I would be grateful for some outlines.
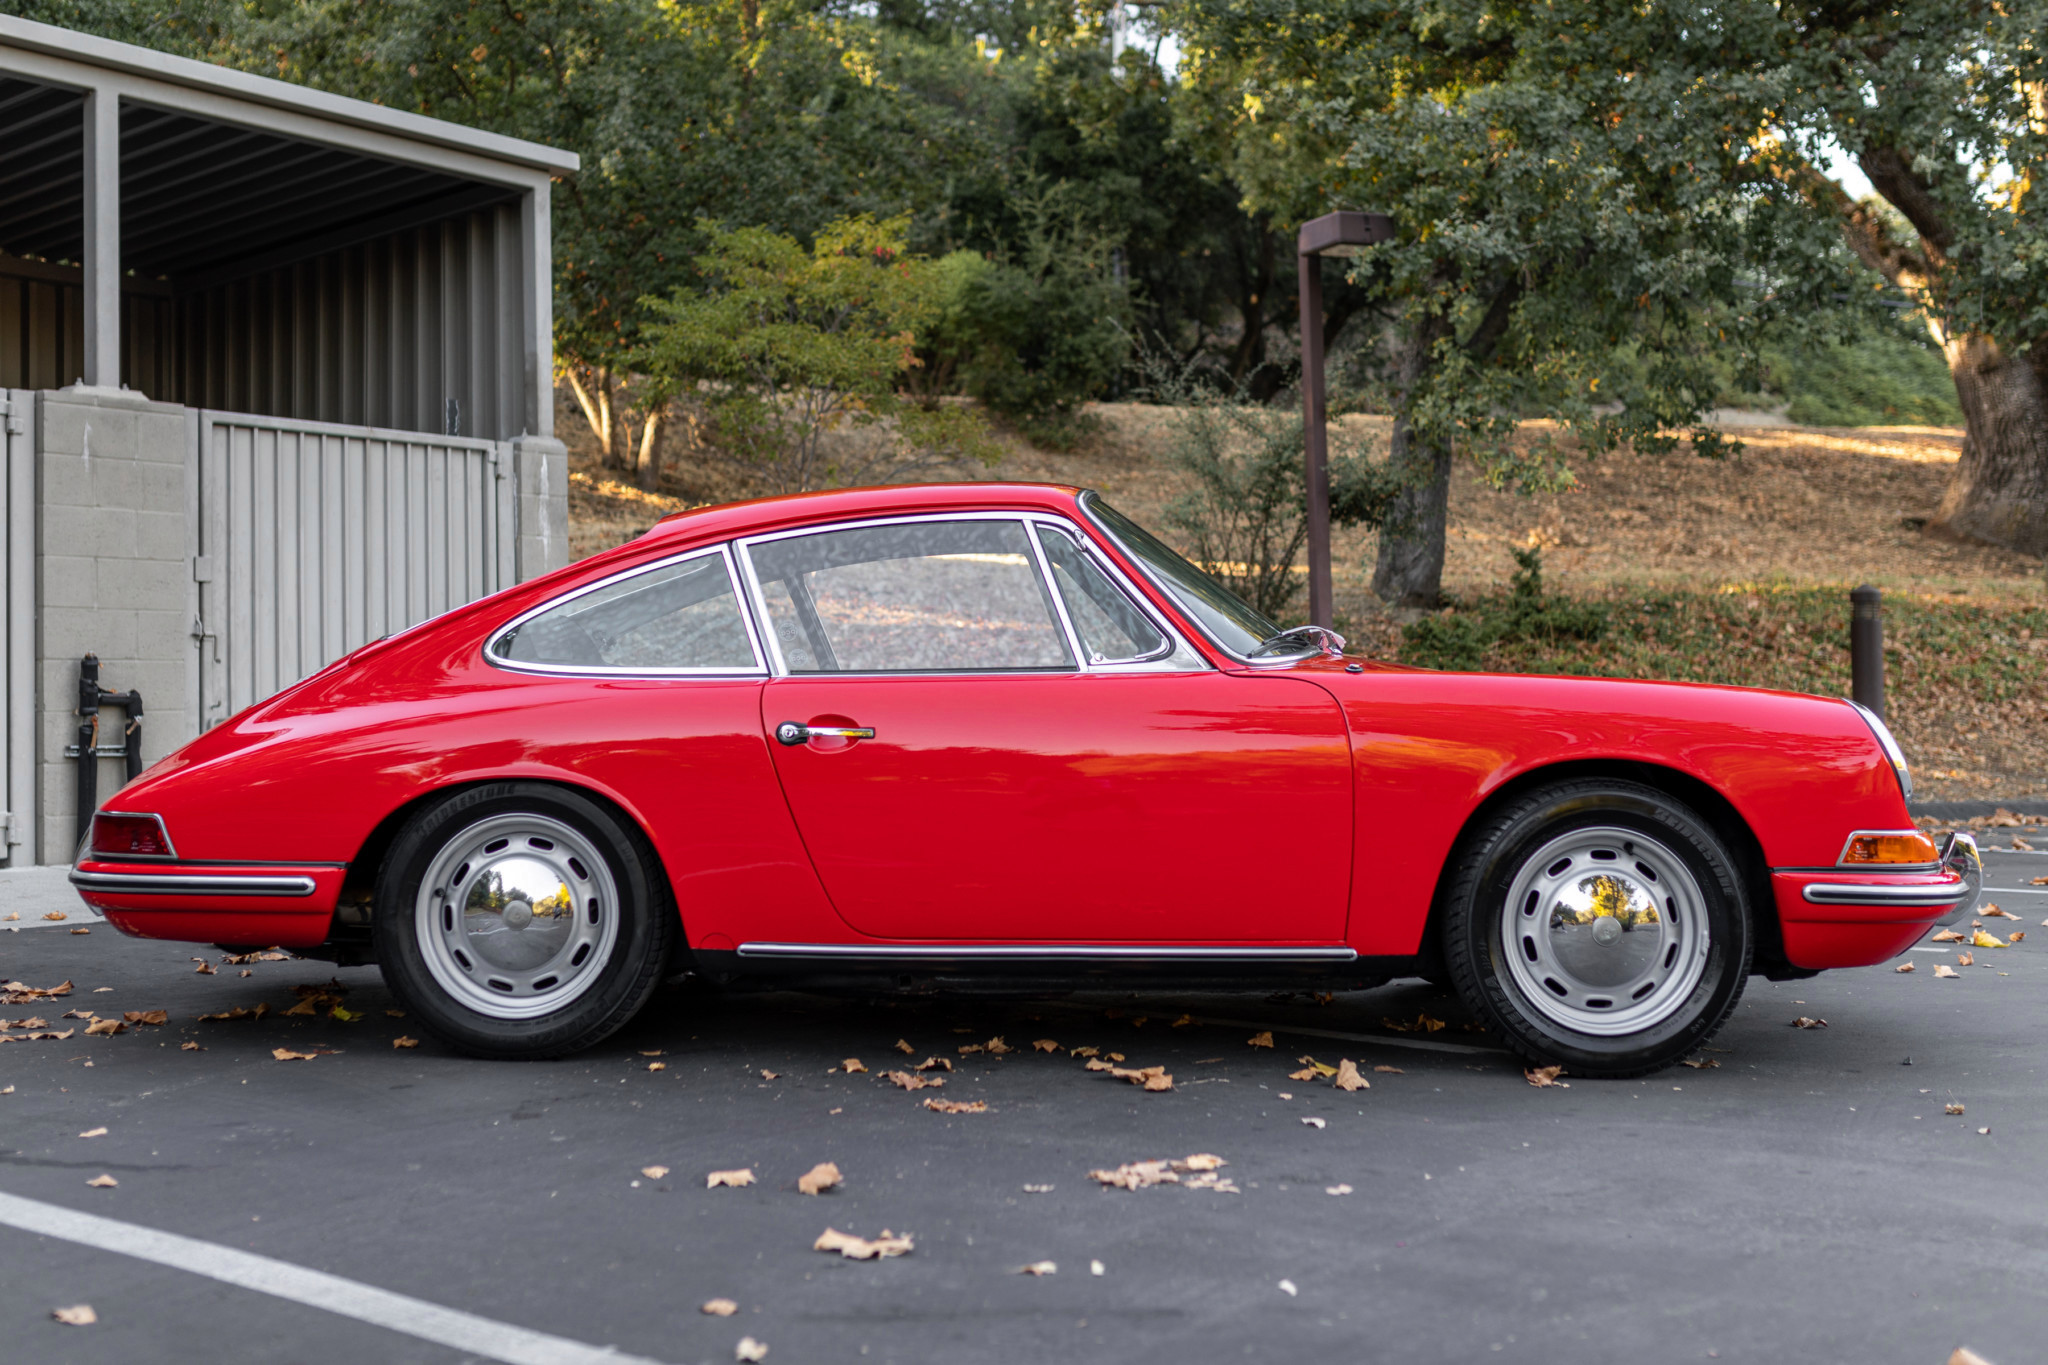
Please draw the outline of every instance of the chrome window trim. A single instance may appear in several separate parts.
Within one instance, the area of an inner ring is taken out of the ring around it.
[[[98,815],[104,815],[154,820],[168,852],[164,854],[107,854],[102,858],[93,843],[93,827],[89,825],[85,842],[86,854],[95,861],[122,862],[169,862],[179,860],[164,820],[160,813],[123,811],[104,809],[94,813],[95,823]]]
[[[1077,657],[1086,671],[1159,671],[1153,666],[1172,659],[1178,650],[1187,648],[1176,632],[1156,619],[1156,615],[1113,564],[1108,563],[1085,534],[1062,518],[1035,514],[1030,519],[1033,526],[1032,539],[1040,560],[1042,573],[1050,586],[1063,619],[1067,621]],[[1040,525],[1052,528],[1072,541],[1080,554],[1098,569],[1132,608],[1161,634],[1163,645],[1151,653],[1126,659],[1090,661],[1068,611],[1060,587],[1036,531]]]
[[[1853,869],[1880,873],[1895,872],[1902,873],[1934,871],[1943,866],[1939,859],[1916,863],[1849,863],[1847,857],[1850,847],[1857,838],[1868,836],[1891,837],[1906,835],[1926,835],[1932,843],[1932,836],[1919,829],[1859,829],[1850,833],[1845,840],[1835,866],[1841,869]]]
[[[759,626],[757,638],[765,643],[769,671],[775,677],[856,679],[869,678],[1054,677],[1161,671],[1159,664],[1184,650],[1198,660],[1198,668],[1169,670],[1175,672],[1210,671],[1207,662],[1187,646],[1182,634],[1164,621],[1114,564],[1107,563],[1071,521],[1053,513],[1027,510],[967,510],[905,514],[822,523],[734,539],[734,558],[749,608]],[[1023,524],[1042,588],[1051,600],[1054,616],[1074,662],[1068,667],[938,670],[877,670],[792,673],[769,623],[764,594],[751,559],[752,547],[801,536],[894,525],[963,520],[1011,521]],[[1116,585],[1171,643],[1164,655],[1142,661],[1090,665],[1082,649],[1031,526],[1040,521],[1072,534]]]
[[[1293,665],[1322,653],[1321,646],[1312,646],[1297,654],[1287,654],[1268,659],[1241,654],[1225,645],[1203,625],[1198,615],[1183,605],[1178,596],[1152,572],[1143,557],[1122,542],[1090,509],[1089,499],[1101,497],[1096,489],[1083,490],[1077,503],[1098,532],[1124,554],[1153,587],[1177,609],[1200,635],[1226,657],[1253,668],[1284,667]]]
[[[620,679],[647,678],[750,678],[768,675],[759,633],[745,599],[744,585],[736,571],[730,542],[681,552],[650,562],[635,565],[552,598],[493,628],[482,649],[486,662],[505,671],[544,676]],[[713,555],[721,557],[754,661],[751,667],[628,668],[606,666],[542,664],[510,660],[495,651],[496,642],[508,632],[556,608],[636,576]]]

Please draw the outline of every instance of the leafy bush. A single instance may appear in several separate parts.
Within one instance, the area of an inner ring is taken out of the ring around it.
[[[1886,324],[1865,325],[1845,341],[1768,344],[1762,348],[1755,371],[1738,382],[1733,368],[1728,366],[1719,402],[1732,407],[1767,407],[1787,401],[1786,416],[1799,423],[1828,426],[1899,425],[1960,425],[1963,420],[1946,361],[1927,337],[1915,314]]]
[[[1477,600],[1419,620],[1403,631],[1402,661],[1452,671],[1476,671],[1488,665],[1490,655],[1507,646],[1534,644],[1553,647],[1572,641],[1597,642],[1607,630],[1610,613],[1601,605],[1580,603],[1547,595],[1543,587],[1540,547],[1512,551],[1517,566],[1508,595]]]
[[[886,479],[971,457],[993,465],[999,453],[977,413],[957,405],[917,405],[897,394],[901,375],[916,364],[916,333],[939,312],[943,279],[935,264],[904,252],[907,217],[880,222],[864,214],[829,225],[808,251],[793,238],[759,228],[728,230],[704,223],[712,247],[696,261],[711,288],[703,295],[678,289],[669,297],[644,300],[652,316],[634,362],[664,393],[702,404],[721,447],[752,465],[775,492],[791,492],[847,481]],[[830,442],[832,432],[867,427],[866,440]]]

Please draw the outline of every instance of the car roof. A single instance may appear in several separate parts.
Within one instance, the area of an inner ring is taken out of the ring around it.
[[[1072,515],[1080,489],[1068,485],[1009,482],[963,482],[957,483],[908,484],[828,490],[771,497],[687,510],[662,518],[637,543],[729,539],[795,526],[858,518],[965,509],[1037,510]]]

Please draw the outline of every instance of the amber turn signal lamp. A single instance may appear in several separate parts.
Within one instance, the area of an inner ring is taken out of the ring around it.
[[[99,812],[94,815],[91,846],[95,855],[115,858],[136,856],[167,857],[176,856],[160,816],[152,814],[134,814]]]
[[[1846,865],[1899,864],[1933,864],[1939,862],[1939,853],[1932,836],[1918,831],[1858,832],[1850,837],[1840,862]]]

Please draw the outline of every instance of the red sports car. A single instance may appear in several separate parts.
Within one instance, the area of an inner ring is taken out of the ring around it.
[[[1937,841],[1912,827],[1906,761],[1880,719],[1846,700],[1705,685],[1444,673],[1343,657],[1340,639],[1314,628],[1280,629],[1091,491],[988,483],[832,491],[672,515],[638,540],[373,643],[214,729],[149,770],[100,813],[72,881],[121,931],[375,963],[418,1024],[454,1047],[489,1057],[552,1056],[591,1045],[628,1021],[668,974],[870,980],[883,988],[1000,975],[1022,984],[1167,980],[1211,986],[1371,986],[1405,974],[1447,980],[1508,1046],[1581,1075],[1634,1075],[1678,1060],[1726,1020],[1752,971],[1779,978],[1884,961],[1976,904],[1982,871],[1967,835]]]

